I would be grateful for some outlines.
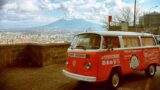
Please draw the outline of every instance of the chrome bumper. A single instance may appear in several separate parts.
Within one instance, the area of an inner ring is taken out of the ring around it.
[[[80,80],[85,81],[91,82],[95,82],[96,81],[96,77],[86,76],[76,74],[68,72],[69,71],[63,70],[62,70],[64,75],[68,76],[68,77]]]

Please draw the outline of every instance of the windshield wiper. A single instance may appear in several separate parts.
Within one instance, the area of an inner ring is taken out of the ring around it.
[[[83,46],[79,46],[81,45],[78,46],[76,46],[81,48],[85,50],[87,49]]]

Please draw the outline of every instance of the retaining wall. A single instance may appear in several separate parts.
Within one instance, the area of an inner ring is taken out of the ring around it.
[[[0,45],[0,68],[8,66],[23,65],[29,65],[40,66],[44,66],[57,63],[64,63],[65,61],[66,53],[67,49],[69,46],[69,44],[48,44],[44,45],[38,44],[17,44],[13,45]]]

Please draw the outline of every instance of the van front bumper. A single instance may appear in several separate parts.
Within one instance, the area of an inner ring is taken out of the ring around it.
[[[68,72],[69,71],[63,70],[62,70],[64,75],[69,76],[67,77],[73,78],[79,80],[91,82],[95,82],[96,81],[96,77],[88,76],[80,75]]]

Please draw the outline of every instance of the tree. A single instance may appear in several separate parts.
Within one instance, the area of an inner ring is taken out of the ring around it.
[[[115,13],[116,14],[112,16],[113,18],[112,17],[112,22],[110,24],[112,26],[120,26],[120,24],[122,21],[128,23],[130,25],[134,24],[133,23],[133,12],[130,7],[125,7],[121,9],[120,8],[119,12]],[[137,8],[136,13],[136,21],[137,21],[140,15],[140,9]],[[105,21],[103,21],[103,27],[107,28],[108,30],[109,27],[109,23]]]
[[[121,23],[123,21],[128,23],[129,25],[132,19],[133,15],[133,14],[131,10],[131,8],[127,7],[125,8],[120,9],[120,12],[116,14],[115,15],[113,20],[114,20],[119,23]]]

